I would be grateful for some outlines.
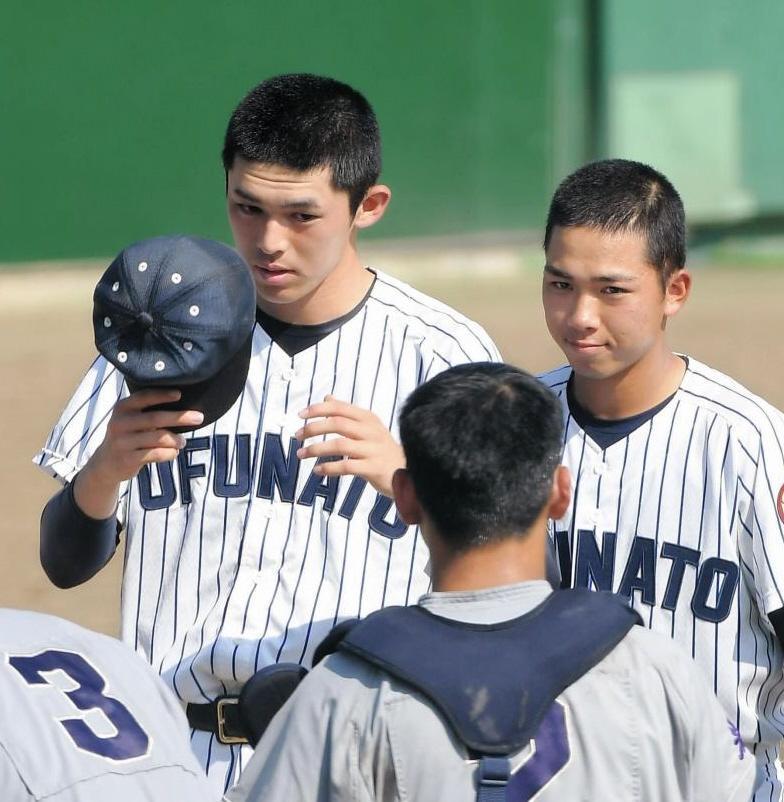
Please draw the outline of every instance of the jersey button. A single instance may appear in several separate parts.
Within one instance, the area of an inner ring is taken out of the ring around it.
[[[293,380],[296,376],[296,372],[293,368],[289,367],[282,370],[280,374],[281,377],[284,381],[289,382]]]
[[[593,474],[600,476],[604,474],[606,469],[606,464],[603,462],[596,462],[593,466]]]

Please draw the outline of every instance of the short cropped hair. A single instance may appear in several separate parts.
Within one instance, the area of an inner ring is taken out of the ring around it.
[[[399,417],[400,434],[409,472],[420,503],[437,528],[444,542],[457,553],[491,542],[526,534],[548,501],[562,449],[563,421],[560,407],[551,391],[529,374],[509,365],[496,363],[470,363],[450,368],[417,388],[408,398]]]
[[[267,79],[251,90],[234,110],[227,127],[222,154],[223,166],[228,173],[238,156],[250,161],[282,166],[303,172],[323,167],[330,168],[333,187],[348,192],[351,211],[355,212],[370,187],[377,182],[381,169],[381,147],[379,127],[371,105],[360,93],[344,83],[325,77],[308,74],[284,74]]]
[[[551,202],[545,231],[544,248],[548,248],[554,227],[589,227],[610,233],[633,232],[644,236],[647,243],[647,258],[650,264],[659,271],[663,283],[673,272],[684,267],[686,260],[686,228],[683,204],[677,191],[665,176],[646,164],[622,159],[612,159],[589,163],[568,176],[558,187]]]

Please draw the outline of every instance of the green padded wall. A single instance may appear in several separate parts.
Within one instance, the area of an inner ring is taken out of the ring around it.
[[[371,235],[383,237],[434,235],[540,227],[554,176],[576,161],[582,137],[566,136],[553,145],[553,126],[560,122],[579,127],[580,106],[563,101],[580,88],[568,75],[555,70],[553,53],[560,48],[572,53],[581,36],[578,0],[475,0],[290,2],[284,3],[201,0],[112,4],[82,1],[59,3],[17,3],[0,36],[0,102],[3,114],[0,155],[0,262],[112,255],[131,240],[176,231],[230,239],[223,208],[223,177],[219,156],[224,125],[235,103],[258,79],[283,71],[314,71],[348,81],[367,94],[380,117],[385,146],[385,179],[395,191],[390,213]]]
[[[784,49],[780,43],[784,29],[784,3],[779,0],[755,0],[749,4],[728,0],[661,0],[655,4],[644,0],[605,0],[601,5],[600,38],[603,134],[603,153],[646,160],[663,169],[680,189],[692,222],[732,221],[784,213],[784,160],[781,156],[784,108],[779,98],[784,77]]]

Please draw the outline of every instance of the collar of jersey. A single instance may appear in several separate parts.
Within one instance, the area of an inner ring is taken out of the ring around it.
[[[640,413],[625,418],[613,419],[601,419],[596,417],[578,402],[573,392],[573,371],[568,379],[566,391],[569,412],[576,422],[597,445],[603,450],[620,441],[651,419],[670,403],[679,390],[680,386],[673,393],[658,404]],[[685,379],[689,371],[689,359],[684,355],[678,354],[686,363]]]
[[[331,320],[317,324],[298,324],[282,321],[270,315],[257,306],[256,321],[269,337],[271,341],[279,345],[290,357],[313,345],[339,328],[358,314],[366,303],[374,288],[377,278],[376,272],[368,268],[373,275],[373,279],[368,290],[358,304],[347,313]]]

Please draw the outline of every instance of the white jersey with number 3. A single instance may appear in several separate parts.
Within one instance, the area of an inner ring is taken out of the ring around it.
[[[186,719],[178,703],[148,665],[119,641],[84,629],[68,621],[32,612],[4,609],[0,611],[0,798],[5,802],[92,802],[99,799],[114,802],[153,802],[166,799],[205,802],[215,797],[190,748]]]
[[[701,666],[733,725],[737,727],[747,748],[755,754],[758,768],[756,800],[778,800],[783,797],[778,752],[784,732],[784,696],[783,649],[766,615],[784,606],[784,415],[725,375],[691,358],[679,389],[665,406],[624,438],[602,450],[571,416],[567,399],[568,366],[540,377],[562,400],[566,426],[564,462],[572,472],[573,499],[565,516],[553,524],[552,533],[561,570],[573,586],[612,590],[629,598],[650,628],[674,638]]]
[[[395,433],[399,409],[415,387],[453,364],[500,359],[498,351],[482,328],[441,303],[380,272],[368,296],[356,314],[317,343],[290,358],[258,325],[255,330],[249,374],[243,393],[231,409],[214,424],[191,433],[177,461],[145,469],[125,487],[118,516],[127,533],[122,603],[122,638],[144,655],[184,702],[202,703],[239,691],[246,679],[264,665],[284,661],[309,664],[314,648],[338,620],[366,614],[382,606],[412,602],[428,589],[427,551],[415,527],[407,528],[397,516],[392,502],[359,477],[323,477],[313,473],[315,459],[298,460],[295,433],[304,423],[297,412],[329,395],[372,411]],[[37,459],[44,470],[70,481],[103,439],[113,406],[127,391],[121,374],[99,357],[78,388]],[[237,777],[250,750],[221,745],[211,733],[196,731],[192,743],[221,791]]]

